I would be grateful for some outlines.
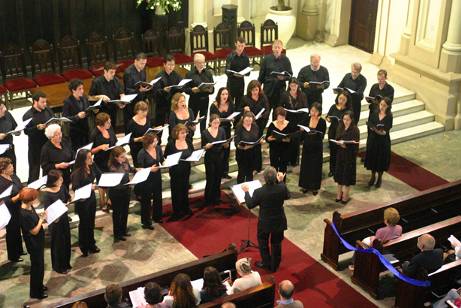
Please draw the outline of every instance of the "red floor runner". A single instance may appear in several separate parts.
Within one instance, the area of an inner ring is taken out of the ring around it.
[[[291,242],[285,238],[282,247],[282,262],[278,271],[274,275],[277,283],[287,278],[295,284],[295,298],[301,300],[306,307],[376,307],[372,303],[335,275],[330,272],[315,260]],[[246,209],[232,215],[228,213],[230,205],[225,203],[230,201],[223,196],[224,204],[214,210],[210,209],[194,210],[194,214],[189,220],[162,224],[162,226],[198,258],[224,250],[231,242],[240,245],[241,240],[247,238],[248,218],[250,214],[250,239],[256,244],[256,235],[257,217]],[[260,260],[258,249],[252,248],[240,255],[244,257],[250,257],[254,260]],[[195,203],[201,202],[201,199],[190,200],[193,207]],[[270,273],[258,270],[264,277]]]
[[[422,190],[428,189],[436,186],[448,183],[448,181],[429,171],[405,158],[396,154],[392,152],[390,168],[389,167],[388,173],[393,176],[399,179],[415,189]]]

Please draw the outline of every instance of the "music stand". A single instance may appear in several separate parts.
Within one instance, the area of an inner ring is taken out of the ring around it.
[[[251,222],[251,218],[252,214],[250,210],[245,208],[242,203],[242,207],[248,211],[248,220],[247,231],[247,235],[246,239],[242,239],[241,242],[239,250],[239,253],[246,251],[249,248],[255,248],[259,249],[259,248],[255,243],[250,240],[250,234]]]

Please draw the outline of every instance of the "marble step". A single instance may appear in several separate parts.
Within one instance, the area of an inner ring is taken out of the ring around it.
[[[421,101],[416,99],[412,99],[414,100],[405,101],[392,106],[392,111],[394,118],[405,115],[417,112],[425,109],[425,104]],[[369,109],[364,110],[366,111],[362,111],[360,115],[359,126],[365,124],[368,119],[369,111]]]
[[[415,99],[416,98],[416,94],[415,93],[405,89],[400,89],[395,92],[395,94],[394,99],[392,105],[394,106],[400,103]],[[364,98],[361,103],[361,111],[365,111],[369,109],[369,104]]]

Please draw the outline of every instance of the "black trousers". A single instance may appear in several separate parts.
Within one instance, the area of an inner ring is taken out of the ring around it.
[[[163,215],[162,196],[162,188],[161,177],[158,179],[149,179],[135,188],[136,193],[140,196],[141,212],[141,221],[142,225],[147,226],[152,225],[152,220],[157,221],[161,220]]]
[[[26,246],[30,256],[31,267],[30,270],[30,298],[36,298],[40,297],[43,293],[44,264],[44,234],[43,229],[38,235],[30,237],[26,239]]]
[[[223,151],[223,175],[226,176],[229,174],[229,167],[230,149],[230,145],[228,148],[224,148]]]
[[[353,96],[352,99],[353,122],[357,125],[360,119],[361,105],[361,99],[358,97]]]
[[[258,244],[263,264],[270,269],[275,272],[278,268],[280,264],[281,260],[281,244],[284,237],[284,231],[264,231],[258,227],[258,231],[257,236],[258,240]],[[270,249],[269,246],[269,237],[270,239]]]
[[[80,223],[78,227],[79,241],[79,246],[82,253],[87,253],[95,248],[96,244],[94,236],[95,221],[96,207],[96,199],[93,191],[89,199],[82,202],[76,202],[76,211],[79,216]]]
[[[220,189],[221,185],[221,180],[223,172],[223,166],[224,162],[223,158],[224,156],[222,151],[217,153],[215,152],[207,152],[205,155],[206,184],[205,189],[205,205],[219,204],[221,191]]]
[[[119,237],[123,237],[127,232],[127,227],[128,211],[130,199],[130,189],[109,189],[109,197],[111,201],[112,207],[113,231],[115,238]]]
[[[270,154],[269,152],[270,161],[270,165],[275,168],[278,172],[286,173],[287,169],[288,162],[287,158],[288,154],[283,152],[285,151],[289,151],[291,144],[285,144],[286,148],[284,150],[279,148],[275,149],[274,148],[274,147],[270,148]]]
[[[247,150],[236,149],[236,158],[238,166],[237,184],[253,180],[253,171],[256,170],[256,166],[258,162],[257,159],[258,155],[260,155],[260,152],[256,151],[255,152],[256,146],[252,148]]]
[[[336,169],[336,163],[337,149],[338,145],[334,143],[329,141],[330,156],[329,163],[329,169],[330,173],[334,174]]]
[[[20,215],[17,211],[12,213],[10,221],[6,227],[6,240],[7,252],[8,260],[13,261],[19,259],[21,255],[24,251],[23,251],[21,231],[20,224]]]
[[[51,253],[52,267],[54,271],[59,272],[63,272],[71,268],[70,264],[71,252],[70,228],[67,214],[64,214],[56,221],[52,223],[49,227],[51,235]]]
[[[203,100],[195,101],[190,102],[190,107],[192,110],[194,114],[194,116],[195,118],[200,110],[200,117],[203,116],[207,116],[209,102],[208,99],[207,100]],[[201,132],[206,129],[206,120],[202,120],[200,123],[200,132]]]
[[[41,168],[40,163],[40,159],[41,147],[44,145],[37,145],[31,146],[29,142],[28,158],[29,168],[28,184],[31,183],[39,178]]]

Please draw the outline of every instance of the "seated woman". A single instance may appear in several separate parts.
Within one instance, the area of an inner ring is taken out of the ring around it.
[[[251,259],[247,258],[240,258],[236,263],[236,270],[240,278],[238,278],[233,282],[232,287],[231,293],[241,292],[245,290],[262,284],[261,278],[258,272],[251,270]]]
[[[200,291],[200,295],[201,303],[206,303],[211,301],[215,299],[226,295],[226,286],[222,282],[218,271],[213,267],[209,266],[204,269],[203,280],[204,280],[202,290]]]
[[[168,307],[187,308],[191,308],[196,307],[200,303],[199,294],[198,290],[193,289],[190,278],[187,274],[180,273],[175,276],[171,284],[168,295],[164,297],[163,303]]]
[[[400,217],[399,212],[395,208],[389,207],[384,212],[384,223],[386,226],[378,229],[374,235],[366,238],[362,240],[363,243],[371,247],[376,239],[381,242],[386,242],[390,240],[396,239],[402,235],[402,227],[396,223],[399,223]],[[350,264],[349,269],[354,271],[354,266]],[[353,263],[354,261],[355,254],[353,257]]]
[[[154,282],[149,282],[145,285],[144,290],[144,295],[145,301],[148,303],[143,306],[135,307],[136,308],[168,308],[169,306],[164,303],[162,303],[162,290],[160,286],[156,283]]]

